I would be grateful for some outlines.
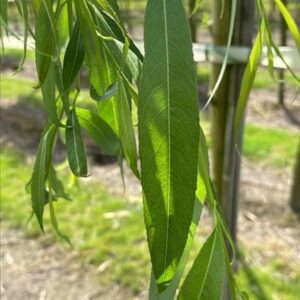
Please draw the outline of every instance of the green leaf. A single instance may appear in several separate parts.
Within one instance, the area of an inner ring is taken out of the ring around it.
[[[8,13],[7,15],[8,9],[8,0],[0,0],[0,22],[1,26],[0,27],[0,37],[2,45],[3,45],[3,39],[2,41],[3,33],[2,31],[4,27],[6,30],[8,23],[8,17],[7,19]]]
[[[70,88],[80,69],[84,59],[84,55],[85,51],[84,50],[80,31],[78,21],[74,27],[72,34],[65,53],[63,65],[63,69],[62,73],[63,81],[64,91],[66,91]]]
[[[237,109],[234,122],[234,127],[235,139],[237,140],[241,120],[243,116],[247,102],[256,74],[259,63],[261,57],[264,40],[265,30],[265,24],[264,20],[262,20],[253,48],[250,55],[248,64],[247,65],[243,76],[240,93],[238,100]]]
[[[191,224],[187,241],[184,251],[177,269],[176,273],[167,289],[160,294],[158,292],[156,284],[155,279],[152,272],[150,287],[149,296],[149,300],[165,300],[174,299],[179,283],[184,271],[191,249],[197,227],[201,214],[203,206],[200,202],[196,200],[194,205],[193,220]]]
[[[144,213],[152,265],[159,292],[165,290],[174,276],[185,247],[192,218],[195,198],[199,134],[199,111],[197,93],[195,66],[193,60],[192,45],[189,27],[181,0],[149,0],[146,11],[145,20],[145,55],[140,88],[140,94],[138,112],[141,167],[142,172],[141,179],[144,196]]]
[[[55,84],[55,68],[53,63],[51,63],[47,74],[41,87],[41,89],[43,97],[43,101],[47,112],[49,117],[53,123],[57,126],[61,127],[65,127],[64,126],[59,119],[59,117],[57,111],[56,101]]]
[[[202,247],[194,263],[183,284],[178,297],[179,300],[208,300],[220,300],[223,286],[225,271],[225,260],[222,243],[222,236],[217,227],[213,232]]]
[[[96,101],[102,101],[107,100],[111,98],[116,95],[117,89],[117,88],[116,84],[112,84],[105,93],[104,95],[100,96],[97,93],[96,89],[95,89],[92,85],[90,89],[90,94],[91,98],[95,100]]]
[[[123,153],[125,158],[134,174],[139,178],[139,172],[137,166],[137,152],[135,136],[134,128],[133,128],[130,109],[129,104],[129,100],[127,97],[127,93],[124,85],[123,80],[119,75],[118,79],[117,90],[117,99],[116,103],[117,117],[117,124],[118,132],[121,143]]]
[[[298,26],[294,20],[292,16],[284,4],[281,0],[275,0],[276,3],[278,8],[280,11],[288,27],[290,33],[294,40],[299,53],[300,56],[300,35]]]
[[[117,137],[111,127],[99,116],[85,109],[77,108],[76,113],[81,127],[85,128],[89,134],[104,154],[112,155],[116,154],[120,146],[119,141]]]
[[[22,59],[19,65],[18,70],[22,70],[21,69],[24,64],[26,58],[27,48],[27,43],[29,27],[28,13],[27,2],[26,0],[15,0],[15,3],[23,20],[24,28],[23,41],[24,39],[23,46],[23,54]]]
[[[39,144],[36,159],[33,170],[31,181],[31,197],[33,210],[36,216],[39,223],[41,229],[43,230],[43,218],[44,206],[48,200],[47,199],[47,195],[45,182],[48,173],[51,160],[52,153],[52,149],[56,132],[56,126],[51,125],[45,133]]]
[[[81,133],[81,129],[77,117],[76,112],[74,107],[70,112],[67,122],[66,135],[66,145],[67,155],[70,167],[74,175],[83,177],[87,177],[87,164],[85,150]]]
[[[89,72],[89,78],[91,85],[93,85],[96,90],[98,95],[104,95],[109,86],[116,81],[115,68],[112,68],[112,63],[106,53],[102,42],[98,37],[96,32],[96,28],[91,11],[87,5],[86,1],[77,0],[73,2],[76,4],[76,9],[79,22],[82,39],[85,51],[85,58],[86,62]]]
[[[35,40],[36,50],[35,48],[37,72],[40,84],[44,82],[51,64],[52,63],[52,59],[54,55],[55,45],[55,40],[53,32],[51,28],[52,25],[49,14],[52,16],[53,12],[45,5],[47,5],[45,1],[42,1],[39,8],[36,22],[35,31]]]
[[[62,181],[58,179],[57,173],[53,165],[51,164],[49,171],[48,181],[54,193],[54,199],[61,198],[65,199],[66,200],[72,200],[70,196],[70,195],[65,192],[65,189]]]

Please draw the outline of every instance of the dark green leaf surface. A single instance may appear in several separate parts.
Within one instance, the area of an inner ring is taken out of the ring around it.
[[[140,90],[139,107],[138,112],[141,167],[142,171],[141,178],[144,196],[144,213],[153,270],[160,293],[166,288],[173,278],[187,241],[188,233],[192,219],[196,187],[199,132],[199,119],[195,67],[193,60],[192,45],[189,29],[184,9],[181,0],[149,0],[146,11],[145,20],[145,55]]]
[[[89,134],[104,154],[112,155],[116,154],[119,148],[119,142],[117,137],[111,127],[99,116],[85,109],[77,108],[76,112],[80,125],[87,130]]]
[[[55,199],[59,198],[63,198],[67,200],[71,200],[71,199],[70,195],[65,192],[65,189],[63,183],[58,177],[55,169],[53,165],[51,165],[49,170],[49,174],[48,178],[49,186],[51,186],[52,190],[53,190]]]
[[[67,121],[66,136],[66,145],[67,155],[70,167],[74,175],[83,177],[87,176],[87,164],[85,150],[81,133],[81,129],[76,113],[75,108],[73,108],[70,113]]]
[[[48,12],[53,14],[53,12],[46,6],[46,2],[42,1],[40,5],[37,17],[35,29],[36,61],[38,77],[41,85],[43,83],[47,75],[49,69],[52,62],[52,58],[54,54],[55,44],[54,36],[53,32],[51,28],[51,21]]]
[[[154,276],[152,273],[151,279],[149,295],[149,300],[165,300],[174,299],[179,283],[184,271],[190,252],[194,238],[195,233],[197,228],[203,207],[202,203],[196,200],[194,206],[193,220],[191,224],[187,241],[184,252],[182,256],[179,264],[176,273],[167,289],[160,294],[158,294],[157,288]]]
[[[225,271],[225,260],[222,243],[222,236],[217,227],[207,240],[201,249],[201,250],[185,280],[179,294],[178,299],[181,300],[220,300],[223,286]]]
[[[45,133],[39,144],[31,180],[31,197],[33,210],[36,216],[40,226],[43,231],[43,218],[44,206],[48,200],[47,197],[45,182],[48,173],[51,160],[52,149],[54,140],[56,133],[56,128],[53,124]]]
[[[43,97],[43,101],[48,115],[52,122],[59,126],[63,127],[63,124],[60,122],[59,117],[57,111],[56,101],[55,84],[55,68],[53,63],[51,63],[51,64],[48,71],[43,83],[41,87],[41,89]]]
[[[79,28],[79,24],[77,22],[73,30],[72,35],[69,42],[65,53],[63,65],[63,69],[62,73],[63,81],[64,91],[66,91],[70,88],[80,69],[84,59],[84,50],[81,35]]]
[[[117,116],[118,132],[121,143],[124,156],[130,167],[136,176],[139,177],[139,174],[137,166],[137,150],[136,145],[135,134],[134,129],[132,124],[131,115],[129,104],[129,100],[126,93],[125,86],[121,77],[119,77],[117,87],[117,99],[116,103],[117,109]]]

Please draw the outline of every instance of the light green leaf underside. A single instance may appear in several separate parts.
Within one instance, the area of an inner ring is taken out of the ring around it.
[[[116,154],[119,148],[119,143],[118,139],[113,130],[101,117],[85,109],[77,108],[76,112],[80,125],[87,130],[87,131],[104,154],[112,155]]]
[[[238,101],[237,110],[235,117],[234,124],[235,139],[237,139],[238,133],[240,127],[240,123],[244,113],[247,102],[255,77],[261,56],[264,41],[265,29],[265,25],[264,21],[262,21],[252,50],[250,55],[248,64],[247,65],[243,76],[240,93]]]
[[[218,228],[216,228],[207,240],[201,249],[200,252],[184,282],[179,294],[178,299],[181,300],[220,300],[223,285],[225,270],[225,260],[222,243],[223,243],[221,234]]]
[[[153,271],[155,276],[159,292],[163,291],[172,280],[185,247],[189,229],[192,219],[195,196],[197,172],[197,156],[199,137],[199,119],[195,67],[193,60],[192,46],[189,29],[184,9],[181,0],[149,0],[146,10],[145,21],[145,56],[141,81],[138,114],[139,121],[140,153],[142,172],[141,178],[144,195],[144,212]]]

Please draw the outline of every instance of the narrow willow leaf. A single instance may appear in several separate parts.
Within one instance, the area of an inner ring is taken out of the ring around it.
[[[97,91],[98,96],[104,95],[106,91],[111,84],[116,81],[115,68],[111,67],[111,62],[106,55],[103,45],[97,35],[93,17],[87,5],[86,1],[76,0],[74,2],[76,6],[77,15],[79,20],[81,35],[82,33],[82,39],[85,51],[85,58],[89,72],[89,78],[90,82],[94,87]]]
[[[160,294],[158,294],[157,286],[155,280],[155,278],[152,273],[150,285],[149,298],[151,300],[165,300],[174,299],[177,289],[185,268],[191,249],[195,234],[197,226],[199,222],[203,206],[198,200],[196,200],[194,206],[193,219],[192,223],[190,227],[189,233],[186,245],[175,275],[167,289]]]
[[[145,55],[140,88],[140,94],[138,112],[141,167],[142,172],[141,179],[144,196],[144,213],[152,265],[159,292],[167,288],[175,274],[186,243],[193,213],[196,186],[199,133],[199,121],[195,66],[193,60],[192,46],[188,23],[181,0],[172,1],[168,0],[149,0],[146,10],[145,21]]]
[[[253,48],[250,55],[248,64],[247,65],[243,76],[240,93],[238,100],[237,109],[234,122],[234,127],[235,139],[237,139],[240,126],[241,119],[242,119],[250,92],[252,86],[254,81],[259,63],[261,57],[264,40],[265,28],[265,22],[262,20]]]
[[[55,198],[53,199],[62,198],[66,200],[72,200],[70,195],[65,192],[65,189],[62,181],[58,179],[57,173],[53,165],[51,164],[49,171],[48,179],[49,185],[53,191],[54,193],[53,197]]]
[[[105,14],[103,14],[103,16],[106,21],[108,27],[113,34],[110,35],[113,36],[122,43],[124,44],[125,43],[125,39],[123,34],[119,27],[114,20],[107,15]],[[139,49],[135,44],[133,40],[128,37],[127,37],[129,40],[129,49],[137,56],[142,63],[143,60],[143,56]]]
[[[104,101],[98,102],[97,104],[99,112],[99,116],[109,125],[117,136],[118,136],[117,121],[116,103],[117,99],[116,97],[113,97],[109,99]]]
[[[133,128],[130,109],[129,104],[129,99],[127,98],[127,94],[124,83],[123,84],[123,79],[119,76],[118,80],[117,89],[117,99],[116,103],[117,109],[117,122],[118,132],[121,143],[123,154],[131,169],[138,178],[139,174],[137,166],[137,152],[135,136],[134,128]]]
[[[180,300],[218,300],[220,299],[223,286],[225,271],[225,259],[222,244],[222,236],[217,227],[213,232],[202,247],[198,256],[195,261],[182,286],[178,298]]]
[[[117,86],[116,84],[112,84],[105,93],[104,95],[100,96],[97,93],[96,89],[92,86],[91,86],[90,90],[90,94],[91,98],[98,102],[100,101],[104,101],[109,99],[116,95],[117,90]]]
[[[36,50],[35,48],[37,72],[40,84],[43,83],[47,75],[49,69],[52,62],[52,58],[54,54],[55,45],[55,41],[53,32],[51,29],[51,21],[47,11],[49,11],[44,1],[40,5],[38,12],[35,29],[35,40]]]
[[[3,27],[7,27],[7,26],[8,17],[7,19],[8,13],[7,15],[8,9],[8,0],[1,0],[0,3],[0,13],[1,23],[0,21],[1,25],[0,29],[1,39],[3,34],[2,32],[3,28]],[[5,26],[2,26],[3,25]]]
[[[117,153],[120,146],[119,141],[117,137],[111,127],[99,116],[85,109],[77,108],[76,113],[81,127],[85,128],[104,154],[113,155]]]
[[[49,67],[49,69],[42,85],[41,88],[42,93],[43,97],[43,101],[48,115],[51,120],[55,125],[60,127],[64,127],[64,126],[59,119],[59,117],[57,111],[56,101],[55,84],[55,68],[53,62]]]
[[[29,27],[28,13],[27,2],[26,0],[15,0],[15,3],[23,20],[24,28],[23,41],[24,39],[23,46],[23,54],[22,59],[19,65],[18,70],[22,70],[21,69],[24,64],[26,58],[27,48],[27,43]]]
[[[64,91],[66,91],[70,88],[80,69],[84,59],[84,55],[85,51],[84,50],[80,31],[78,22],[76,23],[73,30],[72,35],[69,42],[65,53],[63,65],[63,69],[62,73],[63,81]]]
[[[87,164],[85,150],[81,133],[81,128],[76,114],[75,107],[70,112],[67,122],[66,135],[66,145],[67,155],[70,167],[74,175],[83,177],[87,177]]]
[[[51,125],[44,135],[39,144],[36,159],[33,170],[31,181],[31,197],[33,210],[36,216],[40,226],[43,231],[43,218],[44,206],[48,201],[47,197],[45,181],[48,173],[51,160],[52,149],[56,132],[56,127],[53,125]]]
[[[236,16],[237,0],[232,0],[231,7],[231,11],[229,29],[228,37],[227,41],[226,50],[220,73],[215,84],[207,102],[203,108],[202,110],[205,110],[210,103],[214,97],[221,83],[225,73],[229,56],[231,44],[232,42],[234,30],[235,20]],[[220,18],[221,17],[222,17],[224,6],[224,0],[222,0],[222,9]]]
[[[284,4],[281,0],[275,0],[276,3],[286,23],[290,33],[294,40],[299,53],[300,56],[300,35],[298,26],[294,20],[292,16]]]
[[[59,229],[58,223],[56,217],[53,202],[53,200],[50,194],[49,201],[49,205],[50,217],[51,223],[53,227],[54,228],[57,235],[65,241],[72,247],[73,246],[68,236],[62,233]]]

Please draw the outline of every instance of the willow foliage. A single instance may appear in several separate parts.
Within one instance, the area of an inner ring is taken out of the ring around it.
[[[205,138],[199,123],[199,113],[195,65],[193,60],[192,43],[185,10],[181,0],[148,0],[144,24],[145,42],[144,57],[128,35],[122,22],[117,0],[36,0],[32,1],[14,0],[24,21],[24,60],[26,55],[27,37],[31,34],[35,40],[36,67],[38,76],[37,88],[41,88],[48,119],[38,150],[30,184],[33,210],[42,230],[44,206],[50,204],[50,216],[54,227],[61,236],[55,216],[55,204],[52,200],[55,195],[69,199],[65,193],[62,181],[58,179],[52,159],[58,133],[64,131],[67,155],[71,171],[76,176],[88,176],[85,148],[80,129],[84,128],[97,145],[107,154],[117,155],[126,160],[132,171],[140,180],[143,189],[145,225],[152,265],[150,299],[172,299],[178,295],[178,299],[220,299],[226,270],[232,291],[232,298],[236,300],[238,293],[226,248],[227,240],[231,243],[230,236],[221,215],[209,172],[209,163]],[[262,0],[258,0],[258,14],[261,24],[244,76],[236,120],[236,130],[243,113],[261,54],[264,41],[268,42],[271,69],[273,51],[281,55],[272,38],[267,22]],[[215,228],[203,246],[190,271],[183,282],[181,290],[177,292],[190,250],[205,198],[212,212],[215,223]],[[80,70],[87,69],[91,101],[96,101],[98,108],[97,113],[78,107],[76,101],[80,88]],[[287,23],[298,49],[300,41],[298,28],[281,0],[275,0]],[[8,30],[7,0],[1,0],[1,38]],[[232,37],[236,1],[233,2],[227,57]],[[132,109],[138,110],[138,136],[132,120]],[[28,19],[29,12],[33,13],[35,28],[31,28]],[[202,2],[196,1],[198,7]]]

